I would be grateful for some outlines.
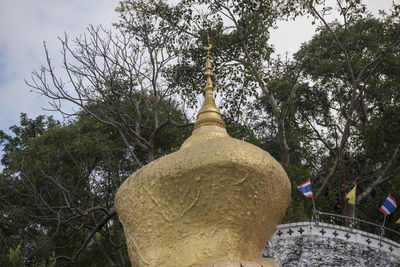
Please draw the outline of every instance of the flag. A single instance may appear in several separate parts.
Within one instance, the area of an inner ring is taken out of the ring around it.
[[[388,215],[392,213],[396,209],[397,205],[397,203],[395,199],[389,194],[388,196],[381,207],[380,210],[382,212],[386,215]]]
[[[400,224],[400,219],[399,219],[394,223],[399,224]]]
[[[346,195],[347,200],[348,198],[348,203],[351,204],[355,205],[353,204],[355,204],[356,196],[356,184],[353,189]]]
[[[310,179],[307,180],[307,181],[297,187],[304,196],[308,198],[313,198],[313,195],[311,185]]]

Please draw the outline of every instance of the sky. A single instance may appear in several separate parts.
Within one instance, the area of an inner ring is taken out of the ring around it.
[[[24,80],[30,80],[30,76],[33,69],[39,69],[41,65],[45,63],[45,58],[42,41],[46,41],[51,57],[56,64],[60,57],[60,44],[57,38],[66,32],[71,37],[76,37],[83,33],[89,25],[102,25],[106,28],[112,28],[111,23],[119,20],[114,9],[118,5],[118,0],[0,0],[0,129],[9,133],[9,127],[19,122],[19,116],[21,112],[27,113],[31,119],[41,114],[53,115],[60,120],[60,114],[43,110],[44,107],[49,107],[45,97],[41,97],[25,84]],[[277,53],[284,54],[287,50],[291,55],[299,48],[300,44],[310,39],[316,27],[311,25],[310,21],[304,18],[300,18],[293,22],[280,22],[277,29],[272,32],[271,41],[275,46]],[[381,9],[387,9],[391,4],[392,0],[367,0],[367,4],[374,11]]]
[[[6,131],[11,126],[19,122],[19,117],[21,112],[27,113],[30,117],[35,117],[41,114],[55,115],[61,118],[58,114],[46,112],[41,108],[48,107],[46,99],[34,92],[30,92],[31,88],[26,85],[24,80],[29,80],[33,69],[39,69],[45,62],[45,56],[42,41],[46,41],[51,57],[55,59],[60,59],[60,44],[57,38],[66,32],[70,37],[78,36],[83,33],[90,24],[97,25],[102,25],[107,28],[112,28],[111,23],[117,21],[117,14],[113,11],[119,2],[115,0],[0,0],[0,130]]]

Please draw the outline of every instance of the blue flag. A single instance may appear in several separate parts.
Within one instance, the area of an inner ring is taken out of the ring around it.
[[[313,198],[313,195],[311,185],[310,179],[307,180],[307,181],[297,187],[303,195],[307,197],[308,198]]]
[[[385,201],[384,202],[380,209],[380,211],[384,213],[385,215],[389,215],[389,214],[393,213],[397,206],[397,203],[395,199],[389,193],[389,195]]]

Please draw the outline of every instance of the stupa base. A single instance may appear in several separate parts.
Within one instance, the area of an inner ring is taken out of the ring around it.
[[[276,261],[271,258],[257,258],[259,259],[255,259],[252,261],[246,261],[238,260],[240,261],[228,260],[220,261],[213,263],[201,264],[194,266],[197,267],[279,267],[279,265]]]

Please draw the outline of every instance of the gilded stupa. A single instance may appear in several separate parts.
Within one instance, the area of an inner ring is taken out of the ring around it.
[[[181,267],[196,266],[279,266],[273,259],[260,259],[260,254],[266,242],[272,235],[277,225],[283,217],[290,200],[290,182],[281,165],[267,152],[251,144],[230,137],[227,132],[219,110],[215,105],[212,80],[213,75],[209,53],[209,43],[205,69],[206,86],[204,103],[198,114],[192,135],[185,141],[179,150],[156,160],[143,167],[130,176],[119,188],[115,200],[115,207],[124,228],[130,258],[133,266]]]

